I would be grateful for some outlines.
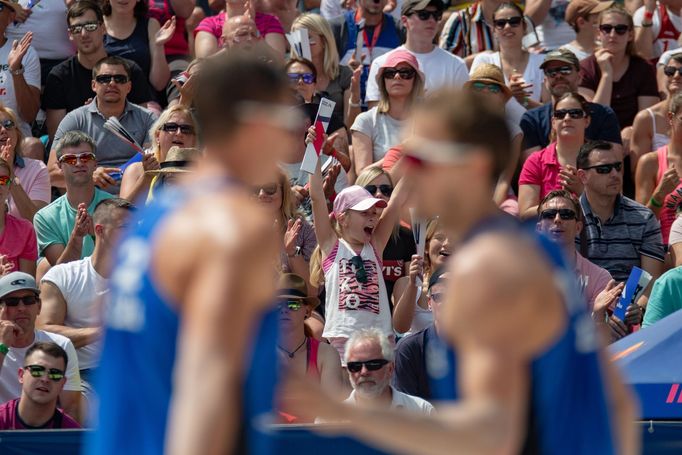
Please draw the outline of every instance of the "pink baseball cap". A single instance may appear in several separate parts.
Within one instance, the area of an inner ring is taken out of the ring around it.
[[[423,82],[425,77],[419,66],[417,58],[410,52],[404,49],[398,49],[388,53],[386,59],[379,69],[377,76],[377,81],[381,76],[384,69],[397,67],[396,66],[401,63],[408,63],[417,73]]]
[[[382,199],[374,198],[364,187],[357,185],[353,185],[342,190],[336,197],[333,204],[333,211],[332,215],[336,217],[340,214],[348,210],[363,211],[367,210],[375,206],[382,208],[387,207],[387,203]]]

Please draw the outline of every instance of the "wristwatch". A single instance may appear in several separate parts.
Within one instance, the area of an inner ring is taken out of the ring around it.
[[[23,65],[20,69],[16,70],[10,70],[11,74],[14,75],[20,75],[24,74],[25,69],[24,69]]]
[[[288,257],[293,257],[300,256],[304,253],[302,253],[302,249],[300,246],[296,246],[294,254],[292,255],[287,254]]]

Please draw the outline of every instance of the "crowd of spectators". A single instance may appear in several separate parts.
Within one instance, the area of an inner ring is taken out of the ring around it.
[[[346,390],[349,404],[377,404],[433,413],[425,363],[431,345],[439,343],[438,322],[446,263],[459,247],[436,219],[424,220],[424,243],[413,232],[420,223],[410,218],[410,192],[402,177],[402,143],[410,137],[412,107],[442,87],[478,92],[506,117],[514,158],[502,172],[493,198],[501,211],[530,223],[563,247],[595,321],[613,342],[680,309],[682,273],[682,151],[682,63],[680,3],[669,0],[626,0],[624,7],[611,0],[527,0],[524,7],[501,0],[479,0],[463,5],[434,0],[307,0],[299,2],[272,0],[0,0],[0,201],[5,210],[0,220],[0,402],[0,429],[86,427],[97,400],[91,381],[97,368],[113,251],[131,210],[154,201],[154,194],[201,160],[201,129],[192,109],[203,61],[237,49],[257,49],[289,76],[291,112],[271,113],[281,121],[302,117],[298,154],[285,158],[276,180],[250,183],[254,201],[271,216],[282,249],[273,262],[280,273],[281,362],[316,378],[330,391]],[[611,313],[634,266],[651,274],[652,282],[638,301],[629,303],[624,320]],[[313,125],[322,98],[335,102],[324,138]],[[312,174],[300,169],[310,143],[321,146],[318,169]],[[307,32],[310,53],[299,56],[288,40],[299,30]],[[302,421],[281,409],[283,422]]]

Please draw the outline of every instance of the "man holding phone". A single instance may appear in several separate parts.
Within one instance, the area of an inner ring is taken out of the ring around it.
[[[152,112],[127,100],[127,96],[131,89],[131,72],[125,60],[114,56],[109,56],[99,61],[93,68],[92,88],[96,95],[91,102],[67,114],[61,122],[55,135],[56,145],[66,132],[76,130],[85,132],[94,139],[97,151],[96,157],[98,165],[93,174],[93,182],[100,188],[113,194],[118,194],[122,171],[120,167],[130,160],[137,153],[132,146],[104,128],[104,123],[111,117],[115,117],[138,144],[146,145],[150,144],[149,131],[156,118]],[[59,172],[55,147],[53,147],[48,162],[52,184],[58,186],[63,182],[63,175]]]

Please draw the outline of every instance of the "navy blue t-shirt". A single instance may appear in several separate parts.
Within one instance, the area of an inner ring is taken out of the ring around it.
[[[550,141],[552,106],[551,102],[527,111],[522,117],[520,124],[523,131],[523,149],[534,147],[544,148],[549,145]],[[601,140],[621,144],[621,131],[616,114],[610,107],[604,105],[593,103],[589,103],[590,107],[590,123],[587,128],[585,134],[585,138],[589,140]]]

